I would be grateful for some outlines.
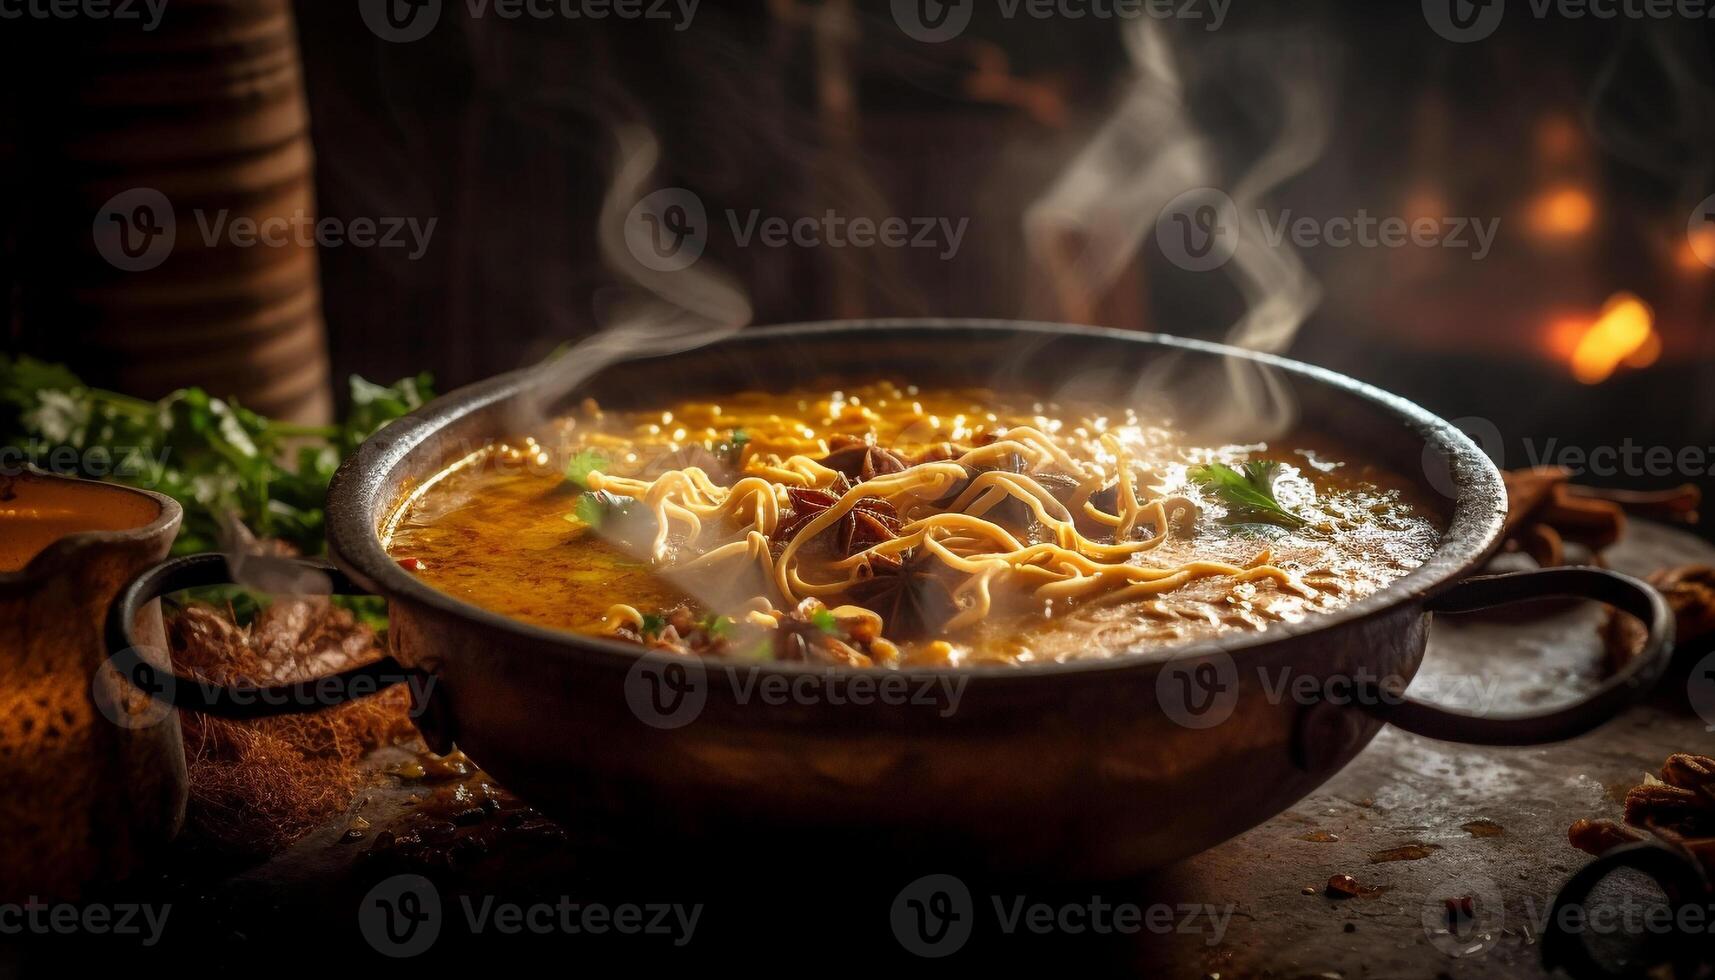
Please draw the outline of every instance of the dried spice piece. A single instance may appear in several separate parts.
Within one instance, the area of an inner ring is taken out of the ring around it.
[[[1624,530],[1625,518],[1620,505],[1608,501],[1575,495],[1570,492],[1571,471],[1559,467],[1538,467],[1505,472],[1503,476],[1508,494],[1508,513],[1504,528],[1507,548],[1528,553],[1544,568],[1566,563],[1565,541],[1574,541],[1597,553],[1615,543]]]
[[[848,667],[868,667],[874,665],[871,657],[847,640],[853,639],[843,633],[831,614],[820,600],[808,597],[795,610],[780,619],[773,638],[776,660]]]
[[[834,548],[835,557],[844,558],[898,536],[902,523],[892,502],[875,497],[864,497],[857,500],[828,533],[819,537],[818,542],[825,540]],[[813,521],[838,502],[848,488],[837,486],[831,490],[804,488],[788,488],[789,509],[781,518],[771,539],[771,546],[776,555]]]
[[[1715,759],[1687,754],[1676,754],[1669,757],[1662,770],[1662,779],[1671,786],[1698,791],[1715,802]]]
[[[181,713],[190,783],[187,823],[200,839],[231,855],[252,858],[274,853],[348,807],[356,790],[369,777],[358,763],[371,749],[413,736],[408,692],[400,685],[370,697],[305,714],[243,722],[227,721],[192,712]],[[201,604],[187,606],[168,619],[168,634],[175,664],[185,672],[225,686],[244,681],[276,686],[336,673],[380,656],[373,631],[324,599],[280,599],[259,610],[250,626],[235,625],[227,611]]]
[[[1697,524],[1700,517],[1701,489],[1693,484],[1685,484],[1672,489],[1660,491],[1635,491],[1595,488],[1568,484],[1565,492],[1573,496],[1595,499],[1615,504],[1630,514],[1648,519],[1687,524]]]
[[[1566,543],[1577,543],[1597,554],[1616,542],[1624,531],[1626,514],[1690,524],[1697,521],[1700,489],[1689,484],[1669,490],[1640,492],[1574,486],[1571,471],[1561,467],[1537,467],[1503,473],[1508,496],[1508,511],[1504,531],[1508,549],[1528,553],[1541,566],[1550,567],[1567,563]]]
[[[1610,820],[1579,820],[1568,831],[1569,842],[1575,847],[1598,856],[1618,845],[1653,839],[1679,849],[1715,873],[1715,792],[1715,759],[1688,754],[1674,754],[1664,765],[1661,779],[1646,775],[1644,783],[1632,789],[1626,796],[1624,825]]]
[[[867,441],[835,450],[818,461],[823,465],[838,472],[857,483],[867,482],[875,477],[905,471],[907,463],[897,454]]]
[[[1610,820],[1595,820],[1581,819],[1573,824],[1568,832],[1569,843],[1574,847],[1587,853],[1598,856],[1617,846],[1649,840],[1651,836],[1648,832]]]
[[[907,553],[898,563],[887,564],[872,562],[869,567],[872,575],[851,589],[848,597],[850,601],[876,612],[884,621],[887,634],[895,640],[913,640],[937,634],[960,611],[946,567],[925,549]]]
[[[1625,819],[1627,823],[1642,827],[1663,826],[1689,836],[1715,835],[1715,799],[1695,790],[1672,786],[1658,781],[1641,785],[1631,790],[1627,795],[1625,803]]]
[[[1684,650],[1715,635],[1715,568],[1703,565],[1690,565],[1658,571],[1649,576],[1647,581],[1661,593],[1676,617],[1676,644]],[[1630,615],[1610,610],[1600,629],[1609,668],[1618,671],[1639,653],[1647,638],[1647,632],[1642,623]]]

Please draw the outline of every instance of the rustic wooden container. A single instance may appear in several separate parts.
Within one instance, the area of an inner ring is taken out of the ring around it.
[[[61,50],[65,88],[41,110],[59,135],[51,149],[34,151],[54,159],[32,240],[44,243],[43,275],[24,280],[25,341],[50,354],[72,358],[93,380],[150,398],[193,383],[272,415],[305,422],[324,421],[332,410],[315,245],[296,236],[282,245],[236,242],[228,229],[236,219],[316,218],[312,154],[292,10],[287,0],[173,0],[152,32],[118,26],[82,28]],[[162,261],[143,269],[119,268],[101,253],[100,220],[112,200],[140,189],[160,192],[171,208],[176,238]]]

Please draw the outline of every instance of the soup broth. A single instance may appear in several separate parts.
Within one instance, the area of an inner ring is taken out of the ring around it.
[[[1403,480],[1306,435],[1271,444],[1195,446],[1168,420],[1104,406],[1011,401],[990,391],[910,388],[881,382],[854,388],[743,393],[717,402],[689,401],[648,411],[605,411],[590,402],[543,433],[494,444],[450,466],[404,501],[383,530],[390,553],[405,567],[444,592],[519,620],[694,655],[871,666],[1059,661],[1112,656],[1235,631],[1251,632],[1335,610],[1388,584],[1425,561],[1441,539],[1435,520]]]

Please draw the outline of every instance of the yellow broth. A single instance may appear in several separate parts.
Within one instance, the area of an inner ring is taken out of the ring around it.
[[[1211,574],[1150,596],[1113,602],[1081,597],[1040,602],[1011,596],[966,628],[900,640],[897,663],[1034,662],[1110,656],[1231,631],[1255,631],[1339,608],[1384,586],[1422,563],[1436,547],[1441,533],[1404,481],[1307,436],[1268,445],[1193,447],[1172,426],[1123,412],[1047,404],[1010,405],[987,391],[916,390],[879,383],[854,389],[743,394],[717,403],[690,402],[645,412],[603,412],[592,406],[530,437],[490,446],[441,472],[403,503],[383,530],[391,554],[428,584],[475,605],[541,626],[593,634],[613,632],[616,603],[650,614],[688,603],[710,614],[735,614],[746,591],[761,578],[723,569],[700,578],[677,571],[700,554],[742,536],[742,528],[705,527],[697,540],[679,542],[667,561],[615,543],[577,517],[579,494],[561,472],[570,459],[593,450],[612,472],[639,471],[662,455],[704,444],[723,447],[736,430],[754,433],[741,450],[746,473],[797,455],[829,458],[831,438],[863,436],[904,455],[947,443],[961,449],[1030,425],[1070,444],[1093,446],[1110,434],[1124,446],[1140,482],[1139,497],[1187,499],[1198,505],[1195,525],[1128,559],[1131,564],[1168,567],[1211,561],[1245,569],[1265,560],[1295,584]],[[1262,460],[1278,462],[1272,493],[1306,526],[1233,525],[1220,497],[1189,478],[1200,464]],[[804,567],[826,579],[831,563],[806,561]],[[775,614],[789,605],[774,595]]]

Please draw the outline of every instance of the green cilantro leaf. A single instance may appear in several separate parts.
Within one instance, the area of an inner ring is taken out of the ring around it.
[[[575,455],[566,465],[564,472],[566,483],[581,491],[589,491],[588,478],[592,473],[607,469],[611,464],[605,456],[592,450],[584,450]]]
[[[1244,463],[1242,472],[1219,462],[1193,468],[1188,475],[1193,482],[1208,489],[1222,499],[1229,507],[1229,520],[1237,522],[1260,522],[1295,528],[1306,526],[1308,522],[1284,508],[1273,496],[1273,484],[1280,466],[1276,461],[1263,460]]]

